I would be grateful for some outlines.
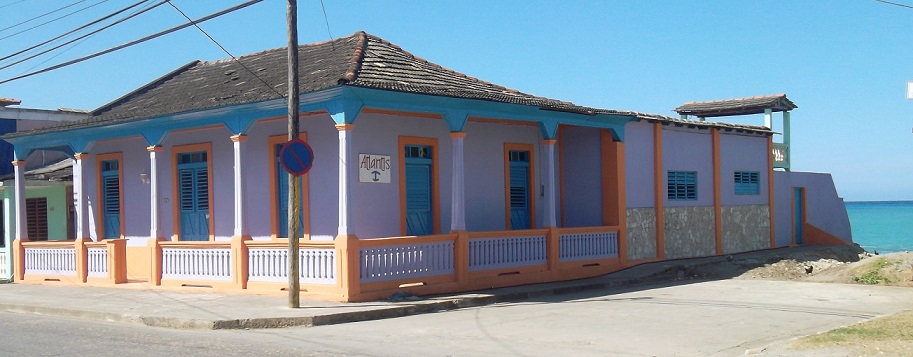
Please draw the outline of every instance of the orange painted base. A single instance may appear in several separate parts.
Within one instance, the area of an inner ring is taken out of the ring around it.
[[[126,259],[127,279],[131,281],[148,281],[150,274],[151,260],[151,248],[147,246],[132,246],[126,248]]]
[[[804,224],[803,227],[805,234],[803,239],[806,244],[815,245],[847,245],[852,243],[846,241],[810,224]]]

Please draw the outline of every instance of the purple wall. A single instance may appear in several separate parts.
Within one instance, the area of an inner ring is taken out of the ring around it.
[[[721,200],[723,206],[738,205],[756,205],[768,203],[768,164],[767,137],[763,136],[731,134],[721,130],[720,140],[721,182]],[[735,195],[734,173],[737,171],[759,172],[759,195]]]
[[[626,186],[626,203],[628,208],[654,207],[654,163],[653,124],[644,121],[628,123],[625,128],[625,164]]]
[[[806,206],[808,223],[846,241],[852,241],[850,224],[843,199],[838,196],[832,177],[827,173],[789,172],[776,171],[774,175],[775,181],[775,212],[776,238],[777,246],[789,245],[792,240],[793,216],[793,187],[804,187],[806,191]]]
[[[572,127],[562,126],[559,142],[561,150],[562,180],[561,184],[564,196],[563,203],[564,223],[559,225],[566,227],[579,227],[598,226],[602,225],[602,180],[601,135],[600,129],[581,127]]]
[[[663,174],[664,182],[668,171],[697,171],[697,200],[665,200],[665,207],[700,206],[713,206],[713,176],[712,153],[712,140],[709,130],[702,130],[678,128],[673,125],[663,125]]]

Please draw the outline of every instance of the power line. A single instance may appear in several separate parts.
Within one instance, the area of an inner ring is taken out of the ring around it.
[[[20,1],[16,1],[9,4],[0,6],[0,9],[14,5],[20,3],[24,2],[26,0],[18,0]]]
[[[108,25],[102,27],[86,34],[51,48],[25,58],[3,66],[0,66],[0,70],[8,68],[15,65],[34,58],[60,48],[67,45],[88,37],[107,29],[155,8],[169,1],[167,0],[163,0],[147,8],[143,9],[127,16]]]
[[[328,20],[328,18],[323,0],[320,0],[320,2],[325,20],[326,25],[327,29],[328,35],[329,36],[331,41],[334,39],[331,33],[330,32],[330,26]]]
[[[142,4],[152,0],[143,0],[134,4],[98,19],[69,31],[51,39],[9,55],[0,58],[0,61],[2,61],[37,48],[69,35],[83,29],[101,22]]]
[[[110,0],[102,0],[98,2],[83,8],[64,15],[56,18],[34,26],[18,32],[8,35],[4,37],[0,38],[2,40],[12,37],[48,24],[70,16],[75,14],[86,10],[106,2]]]
[[[0,84],[2,84],[58,69],[109,53],[147,41],[182,29],[193,25],[193,22],[189,22],[146,37],[117,46],[79,58],[56,65],[1,81]],[[196,23],[201,23],[260,2],[264,0],[251,0],[246,2],[193,21]]]
[[[884,0],[872,0],[874,1],[882,3],[906,8],[913,9],[913,6],[902,4]]]
[[[0,29],[0,32],[16,27],[21,25],[38,19],[51,14],[65,9],[76,5],[83,2],[88,0],[80,0],[60,8],[51,11],[32,18],[15,24],[4,28]]]
[[[269,84],[250,69],[239,60],[222,45],[209,34],[204,30],[195,22],[186,15],[186,14],[170,1],[167,2],[171,6],[189,21],[202,33],[221,49],[225,53],[232,58],[232,60],[236,62],[249,73],[259,80],[262,84],[281,97],[285,97]]]

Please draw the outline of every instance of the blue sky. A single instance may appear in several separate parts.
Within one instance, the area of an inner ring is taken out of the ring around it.
[[[913,10],[872,1],[499,1],[360,1],[326,0],[326,21],[319,0],[299,0],[299,43],[310,43],[345,36],[361,30],[381,37],[425,59],[478,78],[529,93],[595,107],[676,115],[670,110],[685,102],[785,93],[800,107],[792,112],[793,170],[833,173],[839,194],[847,200],[913,200],[913,102],[904,99],[906,82],[913,79]],[[59,70],[0,85],[0,96],[22,99],[22,107],[94,109],[190,61],[228,58],[224,52],[193,27],[136,46]],[[266,1],[200,25],[235,56],[285,46],[285,0]],[[92,37],[63,52],[59,51],[0,71],[0,80],[105,49],[185,22],[182,15],[167,4]],[[73,16],[0,41],[0,55],[5,55],[53,37],[136,1],[110,0]],[[0,0],[0,29],[77,1]],[[172,0],[192,18],[198,18],[242,2],[238,0]],[[0,33],[1,38],[68,12],[64,11]],[[719,119],[761,125],[762,116]],[[88,0],[71,8],[77,9],[100,1]],[[913,0],[896,0],[912,6]]]

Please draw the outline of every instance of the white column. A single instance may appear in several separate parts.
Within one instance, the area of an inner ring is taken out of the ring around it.
[[[772,110],[770,109],[765,109],[764,114],[764,118],[765,122],[764,126],[772,130],[773,129],[772,124]]]
[[[159,203],[158,187],[157,183],[158,179],[157,170],[157,153],[162,151],[162,146],[150,146],[146,148],[149,153],[150,161],[149,185],[150,183],[150,238],[155,239],[160,238],[159,229],[160,224],[158,203]]]
[[[339,183],[338,204],[339,208],[338,215],[338,235],[348,235],[352,227],[351,216],[349,207],[350,197],[348,173],[349,169],[348,165],[351,146],[350,133],[355,126],[352,124],[340,124],[336,125],[339,135]]]
[[[84,167],[85,160],[89,158],[89,154],[85,153],[78,153],[74,155],[73,176],[73,182],[74,200],[76,212],[76,239],[92,240],[88,228],[89,223],[86,204],[86,195],[84,181],[85,174]]]
[[[234,231],[233,233],[235,237],[240,237],[246,235],[246,226],[244,218],[243,192],[242,171],[242,153],[241,149],[242,145],[247,139],[247,135],[239,134],[231,137],[234,148]]]
[[[466,231],[465,216],[464,175],[464,144],[465,132],[451,132],[453,157],[452,155],[452,190],[451,227],[451,231]]]
[[[553,139],[544,140],[546,168],[545,187],[545,199],[546,203],[543,227],[557,227],[556,220],[555,178],[555,145],[557,141]]]
[[[25,178],[24,180],[25,160],[13,161],[12,163],[14,167],[14,188],[15,200],[14,204],[15,214],[15,239],[19,239],[21,241],[29,241],[27,226],[25,200]]]

